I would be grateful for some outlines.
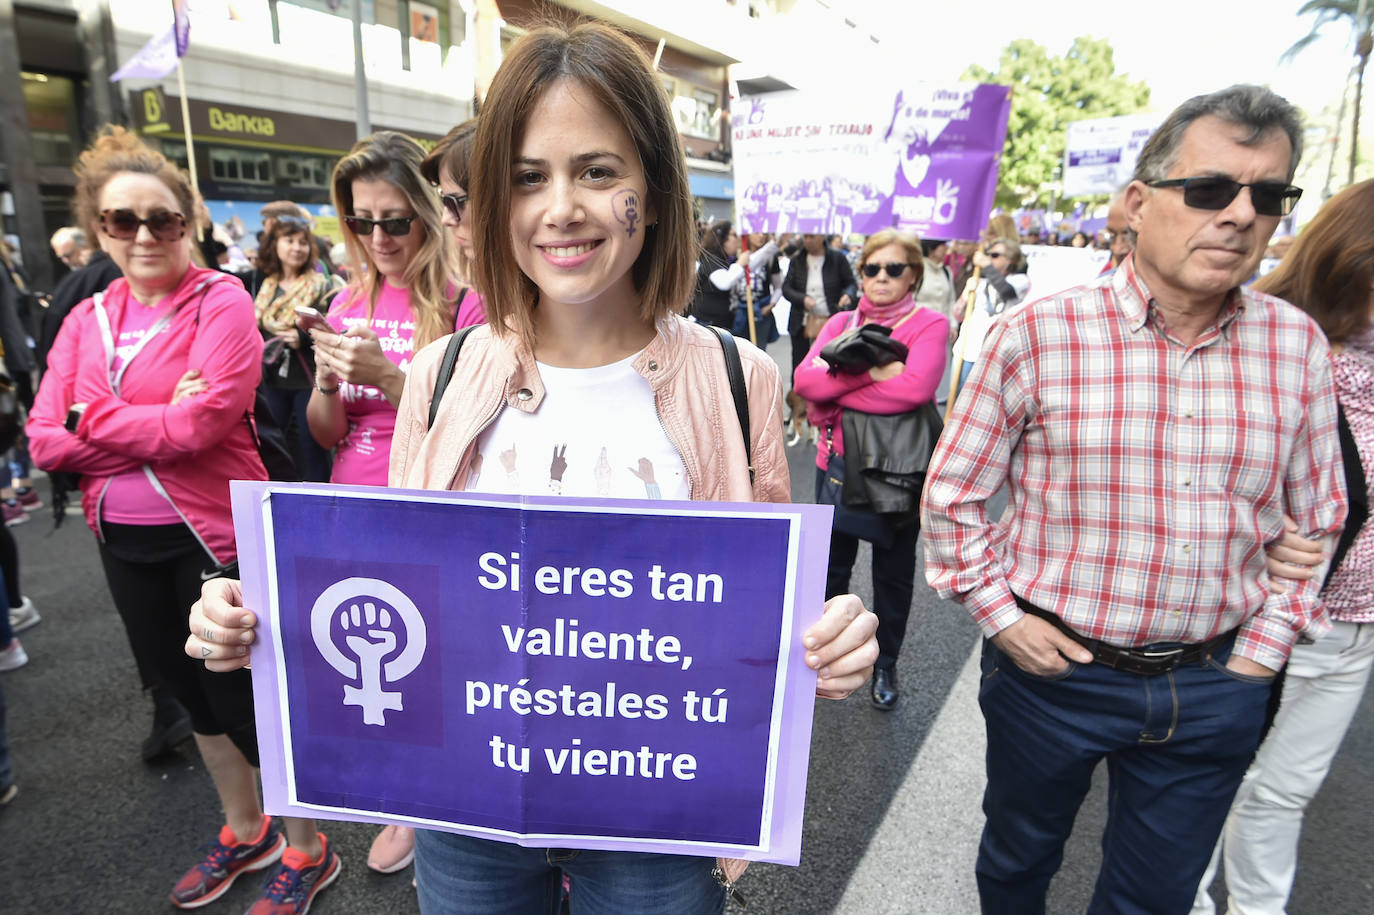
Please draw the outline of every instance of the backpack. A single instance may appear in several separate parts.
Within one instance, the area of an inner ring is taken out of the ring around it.
[[[721,328],[709,327],[715,333],[722,347],[727,375],[743,439],[751,484],[756,477],[752,461],[752,446],[747,391],[737,344],[732,334]],[[426,428],[433,428],[442,398],[451,380],[459,353],[468,334],[475,329],[475,325],[462,329],[451,336],[436,378]]]

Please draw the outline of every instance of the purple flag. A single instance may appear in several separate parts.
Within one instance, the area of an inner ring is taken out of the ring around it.
[[[176,57],[185,57],[189,44],[190,21],[189,16],[189,0],[172,0],[174,19],[174,28],[176,43]]]
[[[986,224],[994,196],[1010,107],[1009,86],[961,83],[944,85],[897,85],[860,94],[815,95],[801,92],[783,92],[741,98],[733,111],[733,138],[736,202],[746,231],[869,234],[892,226],[937,238],[976,238]]]
[[[174,37],[174,29],[169,26],[165,32],[152,38],[128,61],[109,78],[112,83],[128,78],[160,79],[166,76],[176,68],[178,58]]]

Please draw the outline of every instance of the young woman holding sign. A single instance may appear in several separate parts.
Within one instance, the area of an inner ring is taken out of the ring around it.
[[[714,332],[678,317],[692,294],[695,249],[685,163],[667,101],[645,54],[622,34],[604,25],[534,29],[512,48],[491,86],[478,127],[473,157],[475,272],[492,324],[469,335],[432,428],[427,415],[445,345],[441,341],[418,353],[399,408],[389,482],[399,487],[642,498],[651,491],[664,498],[735,501],[786,501],[790,492],[781,432],[781,385],[773,362],[749,344],[739,344],[751,415],[753,480],[730,394],[721,344]],[[632,852],[578,852],[553,866],[546,850],[439,832],[417,832],[416,856],[421,911],[556,912],[563,874],[571,876],[573,912],[712,913],[723,911],[729,884],[743,869],[743,862]],[[807,664],[820,671],[817,695],[841,699],[866,681],[876,654],[876,620],[853,595],[833,598],[805,636]],[[233,582],[209,588],[195,606],[188,652],[216,670],[242,667],[255,623]],[[550,442],[564,442],[550,463]]]

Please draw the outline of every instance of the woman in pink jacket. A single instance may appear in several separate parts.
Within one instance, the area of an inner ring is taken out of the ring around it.
[[[821,431],[817,457],[817,498],[831,452],[845,454],[840,417],[844,408],[885,415],[909,412],[932,400],[945,368],[948,319],[941,313],[918,306],[912,297],[922,280],[924,260],[917,238],[886,229],[867,238],[859,266],[863,294],[856,310],[832,315],[819,334],[805,360],[796,369],[793,388],[811,405],[810,418]],[[899,698],[895,667],[904,637],[913,592],[919,523],[913,518],[911,523],[897,528],[891,546],[873,544],[872,571],[879,651],[871,691],[874,705],[889,711]],[[891,337],[909,347],[908,360],[873,368],[861,374],[832,374],[818,353],[840,333],[868,322],[892,328]],[[848,592],[851,572],[857,555],[858,539],[837,531],[832,534],[826,586],[827,597]]]
[[[693,234],[686,168],[667,100],[644,52],[627,38],[604,25],[533,29],[510,50],[488,93],[474,145],[476,276],[493,321],[469,335],[432,428],[428,422],[429,403],[447,340],[419,351],[399,405],[389,480],[397,487],[615,498],[782,501],[789,493],[781,431],[781,384],[771,359],[746,343],[738,344],[749,404],[754,480],[733,406],[719,336],[678,316],[692,289]],[[719,915],[742,862],[625,851],[570,854],[423,829],[415,838],[421,912],[557,911],[565,874],[572,880],[573,911],[643,915]],[[832,599],[808,633],[808,664],[823,671],[816,694],[841,698],[867,680],[876,622],[853,596]],[[231,582],[213,582],[193,612],[187,651],[218,670],[242,666],[254,621]]]
[[[79,218],[124,273],[108,289],[74,308],[57,337],[27,426],[34,463],[47,470],[79,473],[86,519],[95,533],[112,597],[131,638],[191,715],[194,737],[228,819],[203,860],[184,875],[170,894],[174,906],[196,908],[222,895],[238,875],[283,861],[255,910],[278,911],[279,897],[290,896],[291,858],[322,861],[317,886],[332,880],[339,866],[320,835],[288,826],[291,848],[259,804],[253,775],[258,760],[250,675],[212,675],[184,653],[187,613],[203,582],[236,567],[236,553],[229,498],[230,479],[266,480],[249,423],[263,352],[252,301],[237,279],[192,265],[187,215],[193,212],[195,194],[184,174],[118,126],[100,137],[79,159],[76,205]]]

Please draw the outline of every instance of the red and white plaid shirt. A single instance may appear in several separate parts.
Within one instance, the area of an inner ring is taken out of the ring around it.
[[[1197,643],[1240,626],[1235,653],[1277,670],[1301,632],[1317,636],[1330,628],[1311,582],[1274,596],[1268,591],[1264,545],[1281,535],[1286,510],[1306,537],[1325,537],[1339,531],[1347,513],[1336,422],[1336,402],[1325,339],[1315,323],[1292,305],[1247,289],[1232,290],[1217,322],[1189,346],[1170,336],[1130,256],[1114,274],[1009,313],[992,331],[935,451],[922,502],[927,581],[943,596],[959,598],[989,637],[1022,618],[1012,593],[1058,615],[1078,633],[1116,645],[1135,647],[1161,642]],[[990,523],[985,503],[1009,482],[1009,505],[998,522]]]

